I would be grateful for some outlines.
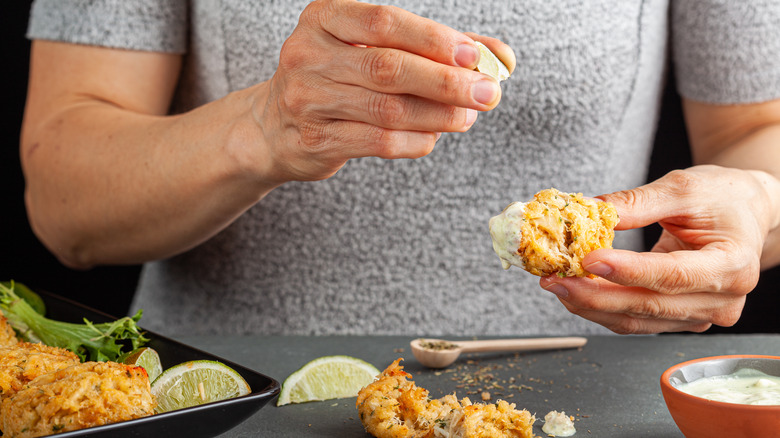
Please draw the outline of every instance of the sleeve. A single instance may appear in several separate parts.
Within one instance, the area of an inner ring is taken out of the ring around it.
[[[756,103],[780,98],[780,0],[753,0],[745,1],[723,0],[673,0],[671,13],[673,55],[678,89],[681,95],[692,100],[718,104]]]
[[[182,53],[187,50],[187,0],[35,0],[32,5],[27,35],[31,39],[39,39],[135,50]]]

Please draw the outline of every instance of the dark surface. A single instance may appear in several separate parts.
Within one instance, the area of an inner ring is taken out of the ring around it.
[[[575,416],[576,437],[623,438],[661,438],[682,437],[665,406],[659,384],[661,374],[670,366],[690,359],[727,354],[780,354],[780,335],[669,335],[665,336],[595,336],[583,349],[519,354],[487,354],[466,356],[447,369],[439,371],[425,369],[416,362],[408,346],[413,337],[292,337],[270,336],[235,337],[182,337],[182,341],[263,372],[280,381],[311,360],[324,355],[346,354],[366,360],[381,370],[398,357],[405,357],[403,364],[418,385],[429,390],[432,397],[437,398],[453,392],[460,398],[467,396],[479,402],[482,390],[490,391],[493,400],[502,398],[514,403],[541,418],[552,409]],[[281,437],[367,437],[359,418],[354,398],[281,406],[270,405],[222,437],[227,438],[260,436]],[[473,386],[463,384],[468,375],[481,377],[482,381]],[[533,430],[538,436],[547,436],[541,432],[542,421],[537,421]],[[509,387],[511,377],[522,390]],[[495,388],[494,383],[503,386],[503,390]]]
[[[24,37],[31,0],[15,0],[5,5],[1,19],[3,58],[7,63],[3,71],[6,79],[2,101],[3,109],[0,121],[0,136],[3,145],[0,149],[0,203],[3,209],[0,221],[0,280],[15,280],[26,284],[33,289],[51,290],[115,315],[126,315],[137,283],[140,266],[122,266],[100,267],[87,271],[74,271],[60,264],[32,233],[26,217],[23,199],[24,182],[19,162],[18,143],[26,90],[29,53],[29,42]],[[675,168],[685,167],[690,164],[690,156],[678,96],[670,85],[666,93],[649,175],[650,181]],[[776,309],[780,308],[780,267],[763,273],[756,290],[749,295],[743,316],[735,326],[730,328],[713,327],[708,333],[780,333],[780,319],[776,315]],[[652,226],[647,228],[646,239],[649,247],[657,238],[660,227]]]
[[[246,396],[123,422],[76,431],[56,435],[63,438],[82,436],[112,438],[151,437],[169,437],[176,436],[208,438],[213,437],[229,430],[253,415],[278,394],[280,388],[278,382],[262,374],[230,361],[152,332],[147,332],[147,337],[151,339],[147,345],[158,352],[164,369],[183,362],[197,360],[209,360],[222,362],[239,372],[252,389],[252,393]],[[47,309],[47,316],[52,319],[77,323],[86,318],[92,322],[107,322],[114,318],[53,295],[42,293]]]

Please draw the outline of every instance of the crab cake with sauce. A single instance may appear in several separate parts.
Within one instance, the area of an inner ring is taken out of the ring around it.
[[[35,343],[20,342],[12,346],[0,347],[0,400],[9,397],[21,389],[32,380],[42,375],[80,363],[79,356],[67,350]]]
[[[29,438],[83,429],[152,415],[156,402],[151,394],[148,376],[143,368],[111,362],[85,362],[43,375],[30,382],[26,387],[3,400],[0,409],[0,425],[5,436],[17,438]]]
[[[593,199],[584,198],[581,193],[564,193],[552,188],[538,192],[529,203],[515,202],[506,207],[501,214],[491,218],[489,225],[494,249],[501,260],[502,265],[506,270],[512,265],[520,267],[535,275],[542,276],[552,275],[585,277],[593,275],[582,268],[582,261],[589,252],[603,248],[611,248],[614,237],[614,229],[619,220],[617,212],[611,203]]]
[[[13,329],[1,312],[0,313],[0,347],[9,346],[13,346],[19,342]]]

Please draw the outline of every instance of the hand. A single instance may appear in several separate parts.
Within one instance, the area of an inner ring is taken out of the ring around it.
[[[392,6],[377,6],[349,0],[320,0],[310,4],[301,15],[298,26],[282,47],[278,69],[272,79],[257,90],[253,110],[255,120],[261,128],[267,149],[264,160],[271,178],[279,181],[324,179],[338,171],[348,159],[367,156],[387,158],[417,158],[430,153],[441,132],[459,132],[467,130],[476,120],[477,112],[493,109],[500,101],[500,86],[495,80],[473,70],[480,56],[472,38],[450,28]],[[513,69],[515,57],[507,46],[495,39],[479,38],[508,62]]]
[[[619,229],[633,229],[657,222],[664,228],[661,237],[649,253],[604,249],[589,253],[582,262],[585,269],[601,277],[596,279],[546,277],[541,280],[542,287],[556,294],[569,311],[622,334],[686,331],[702,332],[712,325],[731,326],[739,319],[747,295],[755,286],[759,277],[762,248],[769,231],[777,226],[777,211],[768,193],[768,187],[777,186],[777,180],[764,172],[739,170],[714,166],[698,166],[686,170],[674,171],[654,182],[639,188],[600,197],[614,204],[620,215]]]

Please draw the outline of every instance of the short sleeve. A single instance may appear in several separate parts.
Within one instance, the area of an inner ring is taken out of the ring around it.
[[[681,95],[692,100],[720,104],[755,103],[780,98],[780,0],[753,0],[745,1],[723,0],[672,0],[672,18],[673,54],[678,89]]]
[[[35,0],[32,6],[27,34],[29,39],[39,39],[135,50],[177,53],[184,53],[187,48],[187,0]]]

